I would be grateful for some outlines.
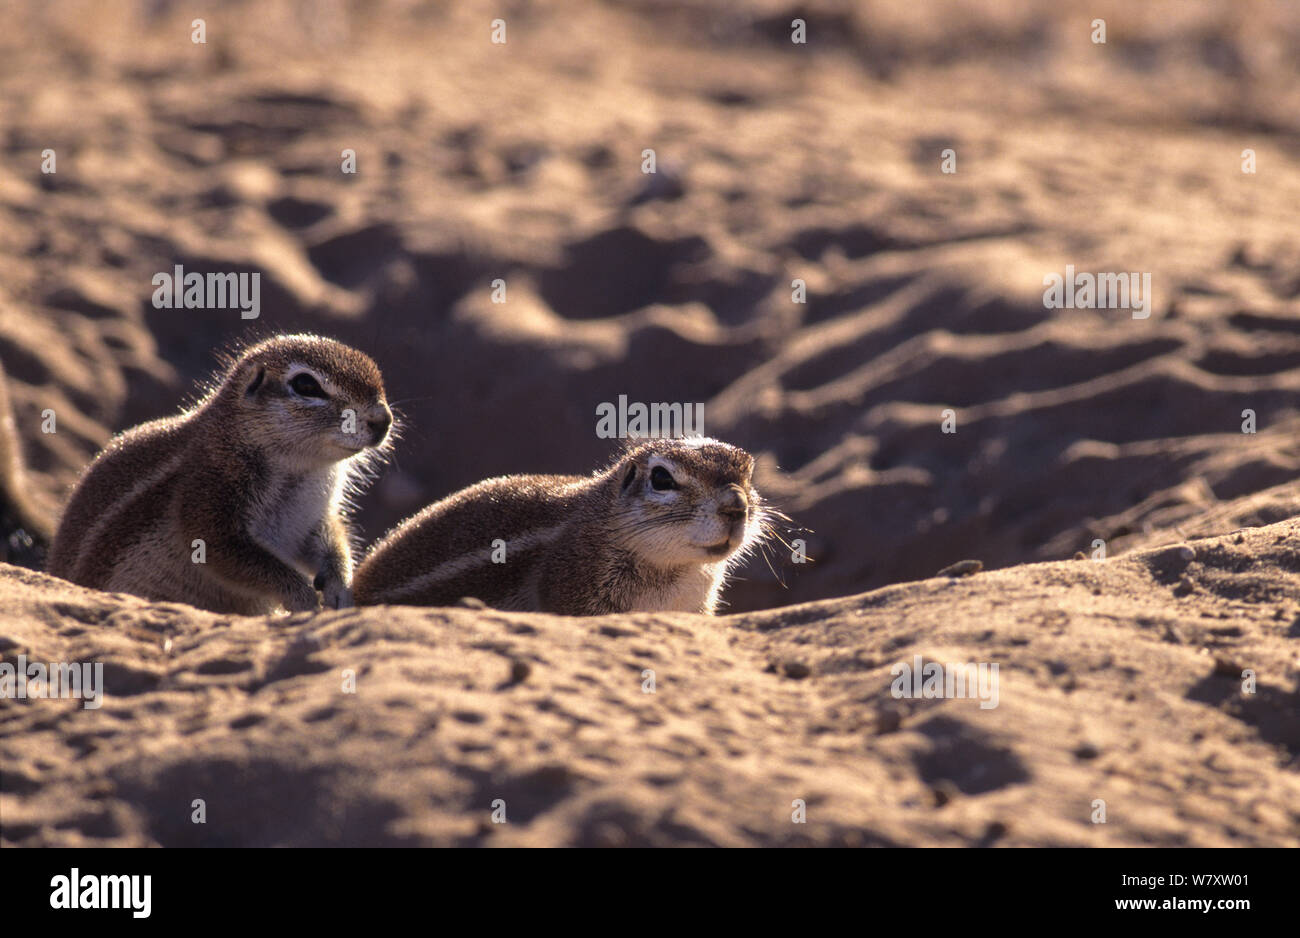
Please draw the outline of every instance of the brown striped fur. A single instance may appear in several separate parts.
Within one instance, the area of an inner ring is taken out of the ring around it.
[[[633,447],[609,467],[589,477],[533,475],[500,477],[479,483],[430,506],[398,526],[372,548],[359,567],[354,584],[358,604],[449,605],[468,595],[496,608],[581,615],[635,611],[674,610],[713,614],[729,567],[762,539],[767,514],[751,482],[753,458],[743,450],[711,439],[653,440]],[[657,465],[671,476],[675,487],[664,492],[654,489],[652,473]],[[504,541],[505,563],[493,562],[494,540]]]
[[[133,594],[154,600],[183,602],[215,611],[246,614],[318,608],[320,588],[328,607],[350,606],[351,553],[344,518],[347,493],[368,460],[386,441],[391,421],[379,369],[368,356],[333,340],[305,335],[274,337],[246,349],[231,362],[219,382],[190,410],[127,430],[112,440],[83,474],[64,512],[50,556],[49,572],[84,586]],[[289,385],[306,372],[325,396],[303,395]],[[194,540],[205,542],[206,563],[193,562]],[[355,432],[344,432],[345,409],[355,412]]]

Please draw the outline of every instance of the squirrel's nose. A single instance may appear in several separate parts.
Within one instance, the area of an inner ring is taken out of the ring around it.
[[[743,490],[738,486],[732,485],[724,495],[720,498],[717,509],[718,514],[725,519],[733,521],[743,519],[747,516],[748,500]]]
[[[382,414],[378,417],[368,419],[367,424],[371,430],[377,443],[383,439],[391,426],[393,420],[391,412],[386,407]]]

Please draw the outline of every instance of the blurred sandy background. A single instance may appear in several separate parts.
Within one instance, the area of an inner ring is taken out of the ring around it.
[[[586,472],[613,451],[593,430],[600,401],[705,402],[705,431],[763,455],[762,490],[803,527],[814,565],[754,562],[730,597],[737,611],[843,594],[931,573],[968,556],[992,566],[1069,556],[1100,538],[1114,544],[1295,477],[1300,309],[1300,8],[1276,3],[840,2],[296,3],[92,2],[16,3],[0,41],[0,349],[39,494],[54,511],[79,470],[112,431],[176,410],[223,346],[250,334],[235,310],[154,310],[150,277],[168,271],[261,271],[263,313],[252,334],[311,328],[356,344],[379,360],[408,426],[394,464],[361,505],[364,542],[423,504],[484,476],[515,471]],[[1145,322],[1118,310],[1044,310],[1042,277],[1069,264],[1081,271],[1150,271],[1156,305]],[[60,415],[57,435],[38,432],[45,407]],[[1242,409],[1256,410],[1260,433],[1241,434]],[[508,281],[508,304],[488,300],[495,277]],[[507,19],[507,44],[489,42],[494,17]],[[938,432],[945,407],[957,410],[958,433]],[[58,174],[40,174],[43,149],[56,150]],[[807,21],[807,44],[789,42],[794,17]],[[656,149],[658,174],[640,172],[644,148]],[[339,171],[344,148],[357,151],[357,174]],[[807,304],[791,302],[792,279],[807,281]],[[193,18],[205,18],[207,44],[191,43]],[[956,150],[957,173],[940,173],[940,153]],[[1092,43],[1093,18],[1107,20],[1107,43]],[[1244,148],[1256,150],[1258,173],[1242,174]]]

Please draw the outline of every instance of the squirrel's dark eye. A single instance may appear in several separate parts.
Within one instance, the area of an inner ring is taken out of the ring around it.
[[[677,488],[677,484],[669,471],[662,466],[656,466],[651,470],[650,479],[652,488],[658,491],[663,491]]]
[[[320,398],[324,399],[328,397],[317,381],[309,374],[304,372],[296,375],[287,383],[292,391],[300,396],[308,398]]]

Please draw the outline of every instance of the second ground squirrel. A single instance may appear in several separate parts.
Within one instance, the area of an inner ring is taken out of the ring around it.
[[[441,500],[399,525],[371,549],[359,567],[354,584],[358,604],[451,605],[463,597],[474,597],[495,608],[583,615],[637,611],[681,611],[714,614],[728,569],[763,539],[768,514],[751,482],[754,459],[744,450],[709,438],[652,440],[636,446],[604,470],[590,476],[516,475],[487,480]]]

